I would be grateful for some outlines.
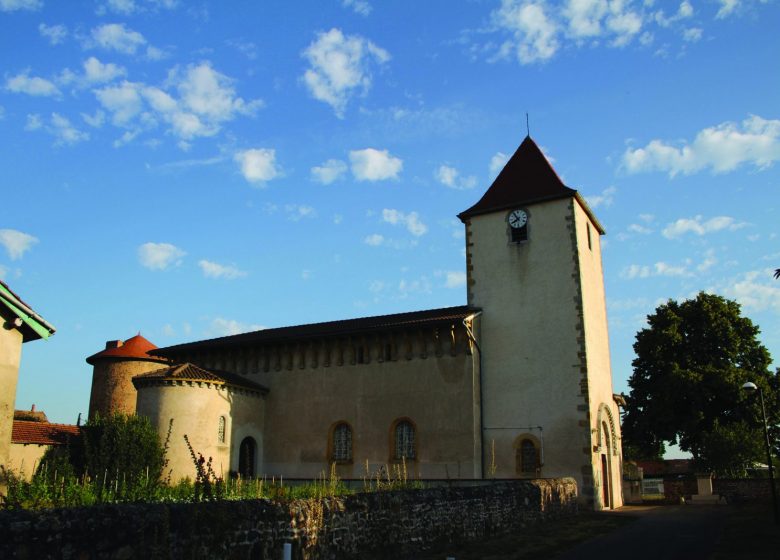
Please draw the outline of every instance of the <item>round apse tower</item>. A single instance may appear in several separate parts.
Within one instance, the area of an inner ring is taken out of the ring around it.
[[[152,355],[148,353],[158,347],[143,337],[139,334],[125,341],[120,340],[108,341],[105,349],[87,358],[86,362],[93,366],[93,373],[89,409],[89,419],[98,414],[103,417],[117,413],[135,414],[136,410],[137,393],[132,381],[132,377],[168,366],[168,360]]]

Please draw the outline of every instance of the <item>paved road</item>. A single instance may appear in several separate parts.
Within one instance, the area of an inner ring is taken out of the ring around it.
[[[615,531],[584,542],[556,557],[556,560],[605,560],[622,557],[638,560],[703,560],[709,558],[713,552],[725,522],[726,506],[718,505],[687,505],[685,506],[627,506],[604,515],[624,515],[639,516],[638,520]]]

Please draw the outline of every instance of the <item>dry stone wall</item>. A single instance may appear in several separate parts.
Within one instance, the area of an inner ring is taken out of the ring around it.
[[[577,513],[577,488],[573,478],[502,482],[469,487],[365,493],[345,497],[277,503],[266,500],[188,504],[150,504],[103,506],[30,512],[0,511],[0,558],[33,559],[91,560],[224,558],[234,560],[279,559],[285,542],[293,543],[293,559],[302,560],[356,558],[412,558],[416,552],[450,544],[472,541],[499,534],[522,531],[540,522]]]

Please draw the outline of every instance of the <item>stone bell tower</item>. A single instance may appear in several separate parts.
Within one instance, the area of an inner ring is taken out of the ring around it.
[[[466,228],[468,305],[482,310],[479,322],[482,357],[483,447],[489,455],[486,470],[492,470],[497,478],[571,476],[577,480],[580,499],[598,509],[622,505],[620,434],[618,408],[613,399],[600,237],[605,231],[578,192],[564,185],[534,141],[527,136],[479,202],[459,215]]]
[[[115,413],[136,414],[137,392],[131,380],[135,376],[168,366],[167,360],[158,356],[154,356],[148,353],[158,347],[139,334],[125,341],[119,340],[107,341],[105,349],[87,358],[86,362],[93,366],[93,373],[89,407],[89,418],[93,418],[96,414],[105,417]]]

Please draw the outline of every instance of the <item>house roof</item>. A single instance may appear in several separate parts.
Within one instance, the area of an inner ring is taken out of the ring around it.
[[[11,443],[26,444],[59,445],[67,443],[68,438],[78,436],[80,430],[79,426],[62,424],[54,424],[46,422],[22,420],[13,420]]]
[[[146,380],[167,380],[198,381],[224,385],[229,385],[251,389],[264,393],[268,393],[268,388],[247,379],[239,375],[228,372],[215,370],[208,370],[190,363],[183,363],[135,376],[132,380],[136,388]]]
[[[7,284],[0,280],[0,315],[7,318],[9,314],[19,322],[15,326],[22,332],[24,342],[40,339],[47,339],[55,332],[55,328],[39,315],[15,293],[13,292]]]
[[[94,365],[96,360],[105,359],[130,359],[151,361],[158,362],[166,362],[162,358],[150,355],[150,351],[158,349],[158,347],[142,336],[139,334],[125,341],[114,341],[107,343],[107,348],[85,359],[87,363]]]
[[[262,330],[219,338],[182,344],[154,350],[149,353],[159,356],[172,356],[182,352],[209,350],[243,346],[247,344],[268,343],[282,343],[305,339],[318,338],[328,336],[344,336],[381,330],[398,329],[414,326],[434,326],[462,320],[478,310],[467,306],[458,306],[420,311],[326,322]]]
[[[465,223],[471,217],[536,203],[566,198],[575,198],[589,216],[600,233],[604,233],[603,228],[578,192],[564,184],[540,149],[530,136],[526,137],[485,193],[477,203],[458,215],[459,219]]]
[[[666,460],[641,460],[635,461],[638,467],[642,468],[644,476],[676,475],[683,474],[688,474],[693,472],[693,462],[689,459],[670,459]]]

